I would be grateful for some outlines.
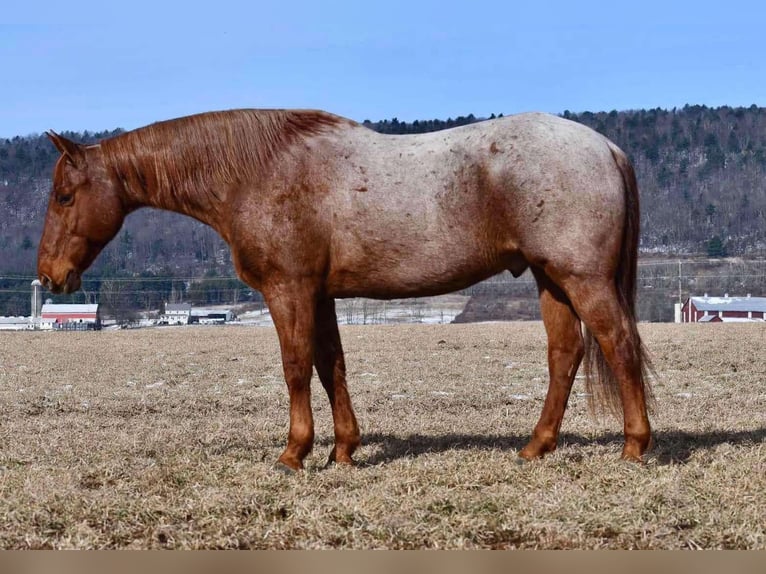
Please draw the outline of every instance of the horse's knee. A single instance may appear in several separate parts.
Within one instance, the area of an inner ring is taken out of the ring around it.
[[[312,365],[310,361],[302,360],[303,361],[287,359],[283,363],[284,376],[287,384],[291,389],[294,387],[300,387],[306,384],[311,379],[311,371]]]

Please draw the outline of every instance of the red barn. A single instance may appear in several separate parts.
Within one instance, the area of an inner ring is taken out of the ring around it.
[[[729,297],[728,293],[721,297],[710,297],[706,294],[702,297],[690,297],[684,304],[681,310],[681,322],[725,322],[748,321],[766,321],[766,297],[752,297],[748,295],[744,297]]]
[[[42,305],[41,314],[41,324],[51,324],[53,329],[100,329],[101,324],[98,304],[57,304],[47,303]]]

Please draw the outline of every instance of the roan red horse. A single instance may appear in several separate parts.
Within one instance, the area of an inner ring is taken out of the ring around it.
[[[49,136],[62,155],[57,163],[39,252],[38,273],[42,283],[54,293],[79,290],[82,274],[120,229],[126,215],[144,205],[179,212],[212,226],[229,244],[240,279],[264,295],[277,330],[290,400],[290,420],[287,446],[276,464],[282,470],[300,469],[315,439],[309,385],[314,365],[332,407],[335,441],[329,461],[350,464],[361,437],[346,386],[344,360],[333,298],[365,296],[384,299],[434,295],[461,289],[507,269],[516,277],[530,267],[538,284],[543,321],[547,332],[550,382],[541,417],[519,457],[532,459],[554,450],[573,380],[584,356],[590,396],[624,415],[624,458],[640,461],[652,440],[647,413],[647,361],[636,326],[634,309],[639,227],[638,191],[634,171],[623,152],[603,136],[579,124],[544,114],[523,114],[424,135],[382,136],[352,121],[320,111],[238,110],[203,114],[157,123],[85,147],[51,132]]]

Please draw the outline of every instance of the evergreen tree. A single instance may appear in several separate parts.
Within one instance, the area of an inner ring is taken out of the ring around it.
[[[715,236],[707,242],[707,255],[714,258],[725,257],[726,255],[726,250],[725,246],[723,242],[719,236]]]

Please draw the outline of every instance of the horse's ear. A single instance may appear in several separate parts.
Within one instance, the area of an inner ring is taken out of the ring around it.
[[[60,153],[65,156],[71,165],[78,168],[84,167],[85,163],[85,157],[81,146],[51,130],[45,133]]]

